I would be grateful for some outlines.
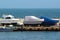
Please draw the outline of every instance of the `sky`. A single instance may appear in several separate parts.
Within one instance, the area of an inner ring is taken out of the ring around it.
[[[60,0],[0,0],[0,8],[60,8]]]

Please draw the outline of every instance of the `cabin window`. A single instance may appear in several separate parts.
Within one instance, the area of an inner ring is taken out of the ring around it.
[[[11,19],[11,17],[7,17],[4,19]]]

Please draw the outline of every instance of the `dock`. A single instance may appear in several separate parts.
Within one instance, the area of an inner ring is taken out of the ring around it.
[[[12,30],[14,31],[60,31],[60,27],[17,27]]]

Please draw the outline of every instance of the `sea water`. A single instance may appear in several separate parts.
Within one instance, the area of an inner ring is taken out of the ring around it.
[[[59,18],[60,16],[60,9],[54,8],[56,9],[50,8],[52,9],[48,9],[44,8],[46,9],[37,8],[33,9],[34,8],[30,9],[0,9],[0,16],[1,18],[3,14],[11,14],[18,18],[24,18],[26,16],[38,16],[36,17],[44,16],[48,17]]]
[[[18,31],[20,32],[0,32],[0,40],[60,40],[60,31],[22,31],[24,32]],[[51,18],[60,18],[60,9],[43,9],[37,8],[39,9],[0,9],[0,16],[1,18],[3,14],[12,14],[13,15],[17,18],[24,18],[26,16],[38,16],[36,17],[45,16]]]
[[[54,32],[46,31],[26,31],[20,32],[22,31],[18,32],[0,32],[0,40],[60,40],[60,32],[56,32],[52,31]]]

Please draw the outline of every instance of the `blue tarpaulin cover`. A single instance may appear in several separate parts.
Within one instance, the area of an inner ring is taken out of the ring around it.
[[[40,19],[44,19],[44,22],[40,23],[45,26],[46,25],[50,25],[48,26],[54,25],[58,22],[60,21],[58,20],[53,20],[47,17],[41,16]]]

